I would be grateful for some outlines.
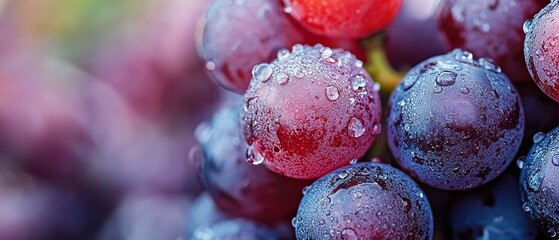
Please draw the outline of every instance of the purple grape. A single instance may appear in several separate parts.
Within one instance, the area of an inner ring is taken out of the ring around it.
[[[410,71],[393,92],[389,101],[389,115],[387,119],[389,146],[398,164],[412,176],[420,181],[437,188],[449,190],[461,190],[477,187],[493,179],[503,172],[513,159],[520,145],[524,129],[524,113],[518,93],[510,81],[491,60],[482,58],[475,60],[471,53],[456,49],[450,53],[425,60]]]
[[[542,231],[551,239],[559,239],[559,143],[559,126],[547,134],[539,133],[533,136],[534,144],[527,156],[521,171],[520,182],[520,188],[524,211],[528,212],[532,218]]]
[[[425,195],[418,185],[407,175],[388,164],[370,163],[359,163],[341,168],[324,176],[311,185],[306,191],[300,206],[294,223],[297,239],[433,239],[433,218],[431,208]]]
[[[313,181],[288,178],[268,170],[265,166],[254,166],[246,162],[247,145],[244,141],[240,124],[240,120],[242,104],[242,98],[237,97],[234,106],[224,107],[215,114],[210,124],[202,124],[198,131],[199,140],[204,154],[202,164],[201,179],[208,192],[212,195],[218,207],[227,214],[231,216],[245,218],[264,223],[271,224],[284,220],[290,220],[296,213],[298,205],[302,197],[302,189],[312,183]]]
[[[453,204],[450,211],[450,219],[452,239],[494,239],[498,240],[517,239],[529,240],[530,239],[536,239],[537,232],[537,228],[526,213],[522,210],[518,185],[518,180],[510,173],[499,178],[494,182],[480,188],[461,193]]]

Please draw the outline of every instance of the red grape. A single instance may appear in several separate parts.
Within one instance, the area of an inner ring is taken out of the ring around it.
[[[355,38],[364,37],[374,33],[386,27],[396,15],[403,0],[353,0],[349,1],[329,0],[284,0],[288,12],[304,26],[309,30],[317,34],[335,38]]]
[[[246,140],[249,145],[249,161],[258,164],[263,162],[271,170],[289,177],[310,179],[317,178],[339,167],[349,164],[352,159],[362,158],[380,129],[380,100],[377,86],[361,66],[362,62],[355,59],[354,55],[339,49],[334,50],[317,44],[315,47],[295,45],[292,52],[279,50],[278,59],[270,64],[260,64],[253,69],[254,76],[245,97],[245,108],[243,114],[243,127]]]
[[[543,7],[544,0],[511,0],[505,1],[493,0],[489,1],[485,0],[443,0],[441,3],[441,9],[437,19],[440,30],[450,49],[459,48],[472,52],[475,56],[490,58],[494,60],[496,64],[502,67],[504,72],[514,81],[524,81],[529,80],[529,75],[524,63],[523,54],[523,47],[524,35],[522,30],[524,21],[531,17]]]
[[[559,36],[557,33],[559,28],[559,24],[556,20],[559,16],[559,2],[553,1],[538,13],[533,20],[528,20],[525,25],[525,29],[526,35],[524,51],[526,64],[531,75],[538,86],[550,97],[559,102]]]
[[[283,11],[283,6],[279,0],[244,0],[240,1],[222,0],[214,0],[209,6],[201,23],[198,43],[201,56],[207,61],[206,67],[218,84],[227,89],[239,93],[244,93],[248,86],[251,78],[251,71],[253,66],[259,63],[272,61],[277,51],[282,48],[288,48],[297,43],[306,43],[310,44],[319,43],[332,47],[342,47],[352,51],[360,57],[365,55],[357,42],[352,40],[335,40],[317,36],[307,31],[301,27]]]

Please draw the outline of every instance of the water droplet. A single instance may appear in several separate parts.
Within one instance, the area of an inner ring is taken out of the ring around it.
[[[359,68],[363,67],[363,62],[360,60],[356,60],[355,62],[355,66]]]
[[[398,103],[398,105],[402,107],[406,105],[406,102],[404,100],[400,100]]]
[[[457,75],[456,73],[448,71],[444,71],[440,73],[439,74],[436,79],[436,81],[437,85],[442,86],[450,86],[454,84],[455,84]]]
[[[279,72],[275,77],[276,84],[277,83],[281,85],[285,85],[284,84],[288,83],[289,79],[289,75],[283,72]]]
[[[559,166],[559,154],[555,154],[557,155],[552,156],[552,161],[553,165],[558,166]]]
[[[467,94],[470,92],[469,88],[465,87],[461,87],[460,91],[462,92],[460,93]]]
[[[437,87],[436,85],[433,91],[435,93],[441,93],[443,89],[442,88],[442,87],[437,85]]]
[[[549,228],[548,232],[549,236],[553,238],[557,236],[557,234],[555,230],[551,228]]]
[[[424,198],[424,194],[421,192],[420,192],[416,195],[420,198],[423,199]]]
[[[526,157],[525,156],[521,156],[521,158],[520,156],[516,162],[517,166],[519,169],[523,169]]]
[[[378,83],[376,81],[373,85],[373,90],[377,92],[380,91],[381,87],[382,86]]]
[[[324,219],[320,219],[318,224],[320,225],[318,226],[324,226],[325,224],[326,223]]]
[[[540,171],[539,171],[532,177],[529,183],[529,187],[534,191],[538,191],[540,188],[544,178],[544,173]]]
[[[528,204],[529,203],[524,203],[522,207],[525,212],[530,212],[531,210],[531,209]]]
[[[292,13],[292,8],[290,7],[285,7],[284,10],[284,12],[289,14]]]
[[[465,62],[469,63],[473,63],[473,54],[467,51],[465,51],[461,49],[454,49],[451,53],[454,57],[456,60]]]
[[[379,124],[375,124],[373,127],[373,134],[374,134],[376,135],[381,133],[381,129],[382,129],[380,125]]]
[[[532,25],[532,21],[533,20],[529,19],[525,21],[523,25],[523,29],[524,33],[528,33],[531,29]]]
[[[351,159],[350,162],[350,164],[355,164],[359,161],[356,159]]]
[[[546,135],[546,134],[542,132],[539,132],[533,135],[533,141],[534,143],[538,143],[544,139]]]
[[[305,195],[308,191],[310,187],[311,186],[307,186],[302,189],[302,193]]]
[[[293,44],[292,51],[294,53],[298,53],[303,51],[304,49],[303,45],[299,44],[295,44],[294,46]]]
[[[339,178],[344,179],[347,177],[348,177],[349,173],[345,170],[342,170],[338,175]]]
[[[492,60],[487,58],[480,58],[478,61],[479,64],[484,68],[488,70],[490,70],[497,73],[501,73],[501,68],[495,64],[494,64]]]
[[[211,71],[215,70],[216,66],[215,62],[211,61],[207,61],[209,62],[206,62],[205,67],[207,70]]]
[[[331,65],[334,65],[339,63],[338,60],[334,59],[336,58],[330,57],[325,59],[324,58],[324,62]]]
[[[283,48],[279,50],[278,49],[277,58],[280,61],[285,61],[290,55],[290,54],[289,50],[288,50],[284,48]]]
[[[339,79],[339,77],[338,73],[334,72],[329,72],[328,75],[330,78],[335,80]]]
[[[352,117],[348,125],[348,131],[349,135],[356,138],[361,136],[364,134],[365,130],[365,128],[363,124],[359,119]]]
[[[381,159],[378,157],[373,157],[371,160],[372,163],[381,163]]]
[[[297,221],[296,217],[292,218],[292,219],[291,223],[293,227],[296,227]]]
[[[327,47],[323,48],[322,48],[320,57],[322,58],[320,59],[326,59],[331,57],[333,53],[332,49]]]
[[[339,97],[339,90],[334,86],[328,86],[326,89],[326,95],[329,100],[334,101],[338,99]]]
[[[303,78],[304,76],[304,72],[303,74],[302,70],[298,69],[295,73],[295,77],[299,78]]]
[[[245,160],[249,163],[255,165],[259,165],[263,163],[264,161],[264,157],[256,148],[255,144],[253,144],[248,147],[246,154],[247,159]]]
[[[366,80],[364,76],[360,74],[357,74],[351,81],[351,85],[353,90],[359,90],[364,89],[366,84]]]
[[[349,101],[350,105],[354,105],[356,102],[355,98],[350,98]]]
[[[265,82],[269,80],[273,73],[273,68],[268,64],[259,64],[254,67],[252,71],[253,77],[257,80],[263,82]]]
[[[349,228],[346,228],[342,230],[341,235],[341,239],[348,240],[357,240],[358,238],[357,234],[354,230]]]
[[[403,89],[406,91],[413,87],[418,80],[419,78],[419,76],[415,76],[411,75],[413,76],[408,76],[404,78],[403,83]]]

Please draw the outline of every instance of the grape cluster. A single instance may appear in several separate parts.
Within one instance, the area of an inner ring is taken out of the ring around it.
[[[219,85],[242,96],[226,97],[211,121],[201,124],[195,133],[202,152],[198,155],[199,176],[206,190],[192,207],[186,238],[191,239],[534,239],[541,237],[559,239],[558,195],[559,143],[559,39],[556,35],[559,3],[534,0],[481,1],[447,0],[325,1],[309,0],[212,0],[201,21],[197,37],[199,54],[206,61],[205,68]],[[385,162],[374,156],[384,156]]]

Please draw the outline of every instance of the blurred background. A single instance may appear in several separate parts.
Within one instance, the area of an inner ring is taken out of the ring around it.
[[[0,240],[53,239],[179,239],[184,232],[186,215],[192,200],[201,190],[196,174],[196,166],[189,156],[197,154],[193,133],[198,123],[210,117],[221,94],[213,82],[206,75],[202,62],[197,56],[194,38],[197,22],[209,0],[0,0]]]

